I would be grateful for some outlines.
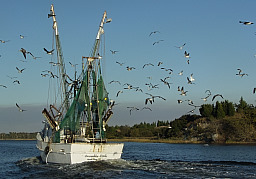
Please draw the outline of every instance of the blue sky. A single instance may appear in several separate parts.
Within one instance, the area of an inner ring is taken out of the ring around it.
[[[131,125],[142,122],[151,122],[159,120],[173,120],[193,109],[186,101],[178,105],[177,100],[192,100],[196,106],[208,103],[214,103],[222,98],[217,98],[212,102],[211,97],[215,94],[222,94],[225,99],[237,104],[241,96],[250,104],[255,105],[255,94],[251,93],[256,85],[255,73],[256,59],[256,46],[255,25],[243,25],[238,21],[250,21],[255,22],[255,1],[218,0],[214,1],[197,0],[171,1],[142,0],[138,1],[119,1],[115,0],[109,1],[65,1],[61,0],[51,1],[35,1],[31,0],[21,1],[10,0],[1,2],[0,20],[1,24],[0,33],[0,40],[10,40],[5,43],[0,43],[0,84],[6,85],[7,89],[0,87],[0,132],[23,131],[40,131],[43,118],[41,111],[49,102],[48,91],[50,79],[41,77],[42,71],[50,68],[49,62],[57,58],[44,53],[43,48],[51,49],[53,40],[52,19],[47,18],[51,4],[54,4],[67,73],[72,77],[75,71],[68,62],[81,64],[81,57],[89,55],[94,42],[100,21],[105,10],[113,21],[105,26],[105,50],[106,59],[102,62],[104,78],[110,98],[118,103],[114,109],[114,115],[108,124],[112,125]],[[134,111],[131,116],[127,107],[134,106],[142,109],[146,98],[150,97],[146,93],[163,96],[167,100],[156,99],[154,103],[148,105],[152,110]],[[42,57],[35,60],[29,56],[26,62],[21,62],[25,59],[19,49],[24,48],[35,56]],[[123,83],[128,83],[143,89],[143,93],[124,89]],[[148,90],[146,83],[159,84],[159,89]],[[172,83],[170,89],[159,80],[169,76],[168,82]],[[188,91],[186,96],[181,96],[177,89],[178,85]],[[190,64],[187,64],[184,54],[185,49],[191,55]],[[207,96],[205,90],[210,90],[212,95],[205,103],[201,98]],[[187,79],[193,72],[194,84],[187,84]],[[17,110],[15,103],[28,110],[22,113]],[[248,75],[243,77],[237,76],[238,68]],[[17,77],[21,84],[16,84],[8,76]],[[174,73],[170,75],[160,67],[172,69]],[[107,84],[114,79],[119,81],[123,84]],[[137,68],[129,72],[125,69],[128,65]],[[16,67],[25,69],[20,75],[17,71]],[[175,47],[180,45],[187,43],[182,50]],[[155,65],[142,68],[145,63],[151,63]],[[124,91],[118,98],[115,93],[120,90]],[[159,31],[160,33],[149,35],[152,31]],[[117,54],[111,54],[110,50],[117,50]],[[126,63],[120,67],[116,61]],[[185,71],[182,76],[177,75],[181,70]],[[160,66],[156,66],[159,61],[164,63]],[[160,40],[164,40],[154,45],[153,43]],[[25,39],[20,39],[20,35],[24,35]],[[152,77],[151,81],[146,77]],[[198,114],[197,108],[194,114]]]

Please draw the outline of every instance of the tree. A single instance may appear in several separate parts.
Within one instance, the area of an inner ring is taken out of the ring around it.
[[[199,108],[201,109],[199,109],[201,116],[205,117],[209,117],[212,116],[213,108],[214,107],[210,104],[204,104]]]
[[[221,119],[225,117],[225,113],[223,109],[222,104],[217,101],[215,107],[215,116],[217,119]]]

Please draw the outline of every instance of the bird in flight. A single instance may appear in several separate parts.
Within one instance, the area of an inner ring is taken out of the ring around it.
[[[23,48],[22,48],[18,51],[22,52],[23,55],[26,60],[26,55],[27,51]]]
[[[12,82],[15,83],[20,84],[20,81],[19,80],[16,80]]]
[[[149,36],[152,36],[150,35],[157,33],[161,33],[158,31],[154,31],[150,33]]]
[[[23,109],[22,109],[16,102],[16,105],[20,112],[27,111]]]
[[[135,67],[130,67],[128,66],[126,67],[128,71],[132,71],[130,70],[135,69]]]
[[[22,73],[25,69],[25,68],[20,70],[17,66],[16,68],[18,71],[18,73]]]
[[[1,87],[7,88],[7,86],[0,84]]]
[[[47,54],[52,55],[54,50],[53,48],[51,51],[48,51],[45,47],[44,50]]]
[[[0,40],[1,43],[5,43],[11,41],[9,40]]]
[[[121,90],[117,92],[116,97],[118,97],[120,93],[123,93],[123,91]]]
[[[161,41],[165,41],[164,40],[160,40],[153,43],[153,45],[154,45],[161,42]]]
[[[185,58],[190,58],[190,54],[185,51],[184,54]]]
[[[146,63],[148,64],[144,64],[143,67],[144,68],[147,66],[151,66],[149,65],[154,66],[152,63]]]
[[[244,73],[243,74],[241,69],[236,69],[238,70],[238,74],[235,74],[242,77],[245,75],[249,76],[247,75],[249,74]]]
[[[112,54],[114,54],[119,51],[110,50]]]
[[[137,110],[138,112],[139,108],[135,107],[126,107],[130,109],[130,114],[131,116],[131,112],[134,110]]]
[[[222,95],[221,94],[217,94],[213,96],[212,101],[218,96],[219,96],[223,99],[224,99]]]
[[[21,35],[20,35],[20,39],[25,39],[23,38],[27,36]]]
[[[251,25],[255,23],[248,21],[239,21],[239,23],[241,23],[245,25]]]
[[[185,42],[183,45],[179,46],[173,46],[180,49],[181,51],[186,44]]]
[[[117,61],[115,62],[121,66],[126,63],[122,63]]]

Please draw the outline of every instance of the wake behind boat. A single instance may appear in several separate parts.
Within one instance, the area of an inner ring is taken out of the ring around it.
[[[51,104],[48,110],[45,108],[42,113],[45,117],[44,126],[43,130],[37,134],[37,148],[39,149],[42,160],[47,163],[56,163],[71,164],[80,163],[88,161],[92,161],[114,159],[119,159],[121,156],[124,144],[122,143],[107,143],[105,126],[113,113],[112,109],[114,102],[109,101],[108,93],[105,87],[102,74],[101,62],[104,58],[99,55],[101,40],[101,36],[104,32],[103,28],[104,24],[110,22],[112,19],[106,19],[108,15],[104,12],[92,51],[91,55],[88,57],[82,57],[82,71],[79,77],[72,80],[66,73],[64,61],[58,31],[56,17],[53,5],[51,5],[50,13],[48,17],[53,18],[53,28],[55,32],[55,36],[57,56],[56,66],[58,75],[56,75],[50,70],[47,72],[53,76],[50,80],[55,80],[59,82],[58,84],[61,94],[55,95],[60,97],[60,103]]]

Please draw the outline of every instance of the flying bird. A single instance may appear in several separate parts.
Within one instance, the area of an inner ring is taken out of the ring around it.
[[[147,109],[149,110],[152,111],[152,109],[148,107],[144,107],[140,110]]]
[[[135,67],[130,67],[128,66],[126,67],[127,71],[132,71],[130,70],[135,69]]]
[[[7,86],[0,84],[1,87],[6,88],[7,88]]]
[[[150,33],[149,36],[152,36],[150,35],[157,33],[161,33],[158,31],[154,31]]]
[[[159,61],[157,66],[159,66],[164,63],[160,61],[160,63]]]
[[[190,58],[190,54],[189,53],[188,54],[186,50],[184,53],[185,58]]]
[[[186,44],[185,42],[183,45],[179,46],[175,46],[175,47],[180,49],[181,51]]]
[[[17,83],[20,84],[20,81],[19,80],[15,80],[14,82],[13,80],[13,83]]]
[[[0,40],[1,43],[5,43],[11,41],[9,40]]]
[[[17,66],[16,68],[18,71],[18,73],[22,73],[25,69],[25,68],[20,70]]]
[[[16,105],[20,112],[27,111],[21,108],[20,107],[16,102]]]
[[[110,50],[112,54],[114,54],[119,51]]]
[[[122,63],[117,61],[115,62],[121,66],[126,63]]]
[[[20,39],[25,39],[23,38],[27,36],[21,35],[20,35]]]
[[[130,114],[131,116],[131,112],[134,110],[137,110],[138,112],[139,108],[135,107],[126,107],[130,109]]]
[[[151,63],[146,63],[148,64],[144,64],[143,67],[144,68],[147,66],[155,66]]]
[[[120,85],[122,84],[118,81],[113,80],[108,83],[110,84],[115,83],[119,83]]]
[[[23,48],[22,48],[18,51],[22,52],[23,55],[26,60],[26,55],[27,51]]]
[[[239,21],[239,23],[241,23],[245,25],[251,25],[255,23],[248,21]]]
[[[217,94],[213,96],[212,101],[218,96],[219,96],[223,99],[224,99],[222,95],[221,94]]]
[[[51,51],[48,51],[45,47],[44,50],[47,54],[52,55],[54,50],[53,48]]]
[[[164,40],[160,40],[153,43],[153,45],[154,45],[161,42],[161,41],[165,41]]]
[[[117,92],[116,97],[118,97],[120,93],[123,93],[123,91],[121,90]]]

